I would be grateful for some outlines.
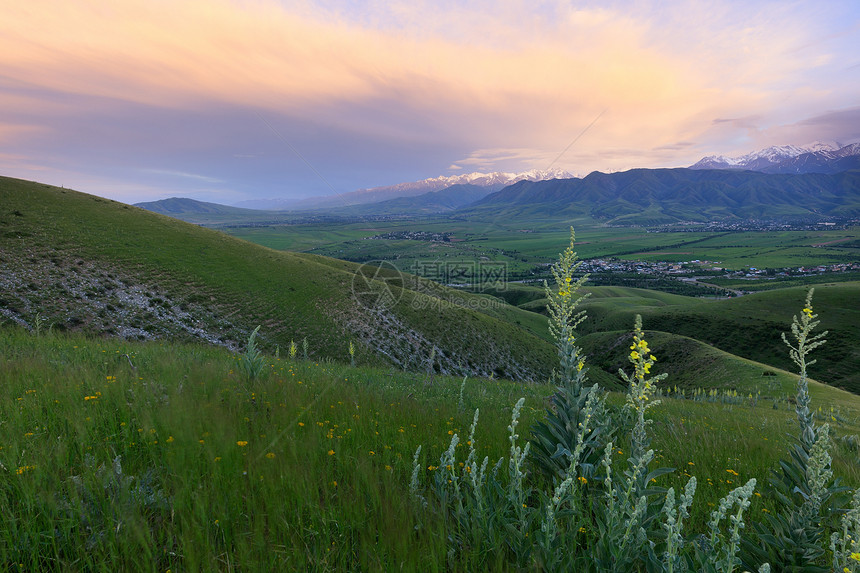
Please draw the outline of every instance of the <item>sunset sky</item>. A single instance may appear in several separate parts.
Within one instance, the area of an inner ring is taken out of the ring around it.
[[[860,141],[860,4],[857,0],[708,2],[704,1],[556,2],[352,1],[184,0],[0,0],[0,174],[65,186],[131,203],[177,196],[229,204],[252,198],[296,198],[337,193],[455,173],[561,168],[582,176],[594,170],[687,166],[708,154],[738,155],[770,145]]]

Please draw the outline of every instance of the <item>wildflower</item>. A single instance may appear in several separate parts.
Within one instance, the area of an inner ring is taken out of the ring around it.
[[[327,452],[329,456],[331,456],[335,454],[335,451],[332,449],[331,449]]]
[[[169,436],[166,441],[168,442],[166,443],[172,443],[174,440],[175,439],[171,436]]]
[[[860,553],[856,552],[855,552],[850,555],[850,558],[858,562],[860,562]]]
[[[270,452],[266,454],[266,457],[269,459],[273,459],[277,456],[272,452]]]
[[[580,527],[579,530],[580,533],[586,533],[586,529],[583,525],[583,527]]]
[[[638,360],[640,358],[640,354],[635,350],[630,353],[630,358],[634,360]]]
[[[587,484],[588,480],[584,477],[583,476],[579,476],[577,479],[581,482],[580,483],[584,485]]]
[[[237,446],[242,447],[243,447],[247,446],[248,442],[246,441],[237,441]]]
[[[214,461],[217,462],[221,461],[222,458],[219,456],[220,457],[216,457],[215,456]]]

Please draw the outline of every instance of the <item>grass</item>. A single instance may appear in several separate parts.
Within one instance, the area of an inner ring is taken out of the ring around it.
[[[423,443],[422,468],[434,465],[454,432],[465,435],[476,407],[483,413],[478,429],[479,453],[495,460],[508,452],[507,425],[513,403],[526,396],[520,427],[524,430],[539,419],[552,387],[489,380],[433,377],[389,370],[268,357],[264,374],[251,384],[240,370],[237,356],[222,349],[190,344],[126,342],[67,335],[34,336],[18,328],[0,328],[0,365],[8,398],[0,407],[4,433],[0,459],[2,463],[0,554],[6,566],[21,562],[26,570],[187,570],[280,569],[329,570],[360,569],[447,570],[444,524],[413,505],[407,493],[413,449]],[[687,473],[697,475],[701,484],[690,528],[703,529],[710,505],[747,477],[765,478],[785,449],[784,435],[795,431],[794,413],[782,402],[776,411],[766,399],[756,405],[712,403],[667,398],[652,412],[659,465],[679,468],[662,485],[681,485]],[[822,385],[813,385],[813,405],[838,406],[839,434],[860,433],[860,398]],[[844,448],[837,450],[835,470],[851,486],[860,484],[856,453]],[[793,380],[779,372],[776,385],[780,394]],[[761,514],[768,502],[756,499],[752,510]],[[424,470],[422,481],[430,480],[433,470]],[[624,400],[620,393],[609,398],[616,404]],[[121,474],[112,468],[119,459]]]
[[[0,415],[4,421],[2,511],[5,516],[0,537],[2,564],[23,563],[27,570],[79,568],[94,570],[308,569],[389,568],[405,563],[415,571],[445,555],[432,531],[416,535],[414,511],[403,492],[415,443],[431,443],[441,448],[449,430],[459,431],[472,413],[456,408],[461,380],[439,380],[427,387],[424,378],[370,369],[352,369],[336,364],[271,360],[260,382],[249,385],[239,369],[236,357],[220,349],[194,346],[128,343],[61,336],[36,338],[18,329],[0,328],[0,353],[8,397]],[[523,388],[508,382],[467,383],[463,399],[470,409],[477,401],[487,408],[507,409]],[[486,427],[487,454],[495,455],[505,446],[488,438],[505,433],[502,418]],[[140,490],[144,482],[166,500],[148,499]],[[115,480],[108,469],[119,456],[123,476]],[[531,391],[532,408],[539,410],[539,392]]]

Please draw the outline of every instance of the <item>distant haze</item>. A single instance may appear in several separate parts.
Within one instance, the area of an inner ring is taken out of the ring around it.
[[[0,174],[75,188],[131,203],[179,196],[225,204],[265,200],[299,201],[460,174],[559,169],[579,176],[638,168],[690,166],[706,156],[737,157],[772,146],[799,146],[815,141],[860,142],[860,3],[850,0],[825,2],[739,1],[691,2],[686,0],[501,2],[452,0],[395,2],[191,0],[169,3],[156,0],[29,1],[4,3],[0,25]]]

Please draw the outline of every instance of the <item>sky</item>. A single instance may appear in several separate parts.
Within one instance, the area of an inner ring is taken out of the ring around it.
[[[227,204],[262,198],[299,199],[460,173],[559,168],[581,177],[592,171],[688,166],[707,154],[740,155],[772,145],[860,141],[860,4],[856,0],[776,1],[633,0],[629,1],[467,1],[109,0],[0,0],[0,174],[63,186],[129,203],[179,196]]]

